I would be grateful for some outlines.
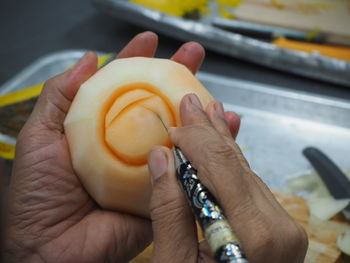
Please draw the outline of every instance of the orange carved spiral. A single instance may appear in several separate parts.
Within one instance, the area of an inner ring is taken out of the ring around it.
[[[168,98],[159,92],[160,91],[148,83],[134,83],[118,88],[116,92],[111,95],[107,101],[101,115],[102,138],[106,147],[113,156],[125,164],[132,166],[139,166],[147,164],[147,154],[153,145],[163,145],[169,147],[173,146],[164,127],[163,122],[167,127],[176,126],[176,120],[174,107]]]

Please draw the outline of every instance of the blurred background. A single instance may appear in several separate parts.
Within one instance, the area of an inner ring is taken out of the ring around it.
[[[108,15],[92,5],[91,1],[85,0],[70,1],[66,0],[57,1],[49,0],[16,1],[2,0],[0,4],[0,32],[1,36],[0,45],[0,58],[4,64],[0,69],[0,85],[9,79],[36,59],[51,52],[59,51],[65,49],[86,49],[107,52],[117,52],[122,47],[136,34],[150,28],[136,26],[132,23],[121,20],[116,16]],[[343,86],[323,82],[285,73],[261,66],[239,59],[207,50],[207,58],[204,63],[202,70],[248,80],[279,86],[289,87],[293,89],[304,90],[340,97],[350,98],[350,92]],[[159,49],[157,55],[161,57],[169,57],[183,42],[171,37],[161,34]],[[152,29],[157,32],[156,28]]]

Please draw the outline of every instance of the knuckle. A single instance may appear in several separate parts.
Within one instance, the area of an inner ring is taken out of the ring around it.
[[[48,88],[46,87],[54,85],[55,81],[55,77],[53,77],[49,78],[49,79],[45,81],[44,86],[44,88]]]
[[[64,84],[64,80],[67,75],[69,71],[67,71],[52,77],[45,81],[43,88],[43,91],[46,95],[46,92],[51,92],[49,91],[54,90],[58,87],[59,87]]]
[[[254,221],[255,228],[254,231],[254,243],[252,244],[251,251],[253,250],[258,263],[259,261],[265,259],[261,262],[303,262],[308,245],[308,241],[307,236],[303,228],[293,220],[285,217],[278,219],[274,218],[273,222],[270,217],[256,217]],[[293,255],[289,252],[293,250]]]
[[[278,232],[276,228],[274,238],[275,256],[286,262],[303,262],[307,250],[308,244],[308,239],[306,233],[302,227],[296,222],[291,218],[288,219],[284,218],[279,224]],[[288,252],[289,251],[293,251],[293,256]],[[284,260],[291,256],[288,261]]]
[[[157,228],[159,232],[160,231],[172,232],[172,233],[177,231],[174,231],[178,225],[183,219],[183,218],[187,218],[191,216],[190,214],[184,205],[179,205],[178,200],[174,199],[167,199],[162,201],[156,205],[150,205],[150,213],[153,226]]]
[[[49,89],[54,86],[56,85],[57,79],[58,79],[60,75],[58,75],[53,77],[52,77],[45,81],[43,88],[45,90]]]
[[[242,187],[236,188],[232,191],[228,191],[228,195],[222,195],[217,197],[218,201],[224,204],[224,210],[227,215],[232,223],[237,223],[242,222],[243,225],[248,223],[254,222],[258,218],[262,216],[252,197],[249,190],[244,184]],[[231,185],[228,187],[232,189]]]
[[[249,172],[246,174],[250,176],[247,176],[248,179],[252,179],[257,185],[261,190],[265,192],[265,194],[269,195],[273,195],[270,189],[262,179],[262,178],[255,173],[249,169]]]
[[[217,141],[212,141],[209,143],[203,143],[201,147],[200,152],[203,156],[203,160],[206,160],[197,168],[204,171],[209,174],[216,173],[213,169],[217,169],[214,167],[222,167],[227,173],[231,173],[230,170],[240,168],[238,161],[237,163],[237,158],[234,152],[230,146],[223,142]]]
[[[300,225],[292,219],[287,220],[289,221],[285,220],[284,225],[285,233],[286,233],[288,237],[288,241],[285,241],[291,243],[295,243],[296,239],[298,242],[303,237],[302,232],[302,228],[298,226]]]
[[[166,218],[173,220],[175,220],[184,213],[184,208],[183,201],[184,197],[179,195],[183,193],[178,193],[177,190],[165,183],[155,182],[155,188],[151,197],[150,205],[149,206],[151,218],[155,220],[163,220]],[[157,180],[161,180],[161,178]]]
[[[203,122],[195,125],[191,125],[182,127],[177,129],[176,131],[175,138],[179,145],[178,145],[181,149],[185,149],[187,148],[191,145],[198,145],[198,147],[202,147],[203,145],[203,141],[206,141],[211,133],[209,128],[207,124]]]
[[[235,154],[232,148],[224,142],[217,141],[211,142],[206,145],[203,146],[206,147],[208,155],[210,155],[208,157],[215,160],[218,158],[225,160],[230,160],[235,159]]]
[[[294,251],[298,251],[300,254],[304,253],[305,255],[308,245],[308,238],[306,232],[302,226],[293,220],[291,220],[285,234],[285,242],[287,243],[288,247],[291,247]]]
[[[164,216],[171,217],[173,216],[171,215],[176,215],[180,210],[181,212],[181,207],[177,205],[177,200],[168,198],[161,198],[156,201],[155,203],[152,199],[150,206],[150,211],[152,218],[164,218]]]
[[[266,221],[266,219],[260,216],[259,220],[255,221],[256,226],[254,230],[254,235],[253,246],[252,251],[254,251],[256,258],[265,259],[271,258],[271,255],[275,248],[278,244],[275,234],[274,230],[270,223]]]

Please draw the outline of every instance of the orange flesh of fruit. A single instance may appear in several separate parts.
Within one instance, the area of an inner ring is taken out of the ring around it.
[[[101,112],[103,123],[103,131],[102,135],[104,139],[105,145],[114,156],[125,164],[132,166],[138,166],[146,164],[148,151],[155,145],[161,145],[171,147],[172,145],[163,123],[168,127],[172,126],[176,126],[175,116],[175,112],[171,104],[168,99],[157,91],[152,85],[145,83],[133,83],[120,88],[111,98],[106,104],[105,109]]]

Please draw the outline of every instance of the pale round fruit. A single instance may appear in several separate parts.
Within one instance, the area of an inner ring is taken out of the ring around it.
[[[168,127],[181,126],[179,111],[180,102],[184,95],[191,93],[196,93],[205,107],[213,98],[203,86],[186,67],[170,60],[138,57],[115,60],[100,70],[81,86],[74,100],[64,123],[65,131],[71,154],[74,169],[86,189],[101,207],[125,212],[146,217],[149,217],[149,203],[151,188],[147,164],[147,155],[151,148],[156,145],[173,146],[161,121]]]

